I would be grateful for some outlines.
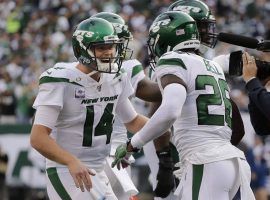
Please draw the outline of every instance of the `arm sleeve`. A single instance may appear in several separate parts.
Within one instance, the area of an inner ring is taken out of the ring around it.
[[[137,113],[131,103],[129,99],[128,98],[124,101],[122,101],[122,103],[117,105],[116,109],[116,113],[120,119],[123,123],[127,123],[133,120],[137,115]]]
[[[163,99],[161,105],[144,127],[132,137],[131,143],[133,147],[141,148],[143,145],[152,140],[160,136],[169,129],[177,118],[181,113],[182,107],[183,106],[186,99],[186,90],[184,86],[180,84],[174,83],[168,85],[164,88]]]
[[[137,60],[135,59],[131,59],[133,60],[128,60],[123,62],[122,67],[127,73],[127,75],[131,81],[132,86],[136,92],[138,84],[142,79],[144,79],[145,76],[142,64]]]
[[[58,117],[60,112],[60,108],[56,106],[38,106],[35,114],[34,123],[36,125],[42,125],[47,127],[51,129],[53,129],[54,128]]]
[[[123,90],[122,88],[122,92],[119,98],[119,100],[117,104],[120,105],[118,104],[122,104],[122,102],[126,101],[126,99],[130,97],[130,96],[134,94],[134,90],[129,79],[128,78],[126,73],[121,79]]]
[[[252,101],[264,116],[268,119],[268,124],[270,120],[270,93],[263,87],[258,78],[255,78],[251,80],[246,84],[246,87],[249,93],[249,97],[250,101]]]
[[[143,67],[141,65],[137,65],[132,68],[131,78],[131,82],[132,86],[136,92],[138,85],[138,83],[145,78],[145,73],[144,75]]]

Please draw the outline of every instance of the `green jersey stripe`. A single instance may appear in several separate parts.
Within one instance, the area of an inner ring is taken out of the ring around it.
[[[183,61],[182,60],[182,59],[175,58],[171,58],[169,59],[161,59],[158,61],[157,66],[168,65],[180,66],[181,67],[185,69],[187,69]]]
[[[198,200],[200,188],[202,181],[204,166],[205,165],[193,165],[193,174],[192,191],[192,200]]]
[[[137,65],[135,66],[134,66],[132,70],[132,74],[131,79],[133,77],[143,70],[143,69],[142,65]]]
[[[55,190],[61,198],[61,199],[68,200],[72,200],[72,199],[65,189],[57,173],[57,171],[55,167],[51,168],[46,169],[49,179],[53,186]]]
[[[45,83],[60,82],[65,82],[81,86],[83,86],[75,82],[70,82],[69,79],[65,78],[60,78],[45,76],[41,78],[40,77],[39,84],[40,85]]]

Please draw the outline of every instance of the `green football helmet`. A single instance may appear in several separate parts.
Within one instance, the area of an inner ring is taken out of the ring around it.
[[[211,14],[211,12],[209,8],[206,4],[201,1],[197,0],[180,0],[175,2],[169,6],[168,11],[180,11],[184,12],[188,14],[196,21],[199,32],[200,33],[201,43],[211,48],[214,48],[217,42],[216,23],[215,17]]]
[[[107,12],[100,12],[90,17],[102,18],[110,22],[114,27],[119,38],[119,39],[124,41],[124,45],[125,55],[128,54],[130,58],[131,57],[133,52],[132,50],[128,48],[129,41],[133,39],[132,33],[129,31],[128,27],[125,23],[124,19],[119,15],[113,13]]]
[[[192,17],[185,13],[178,11],[167,11],[157,16],[157,17],[152,24],[149,30],[149,36],[147,44],[149,52],[150,60],[150,65],[152,68],[155,66],[156,60],[160,57],[165,53],[169,51],[174,51],[186,49],[197,49],[200,47],[200,43],[199,34],[197,28],[196,23]]]
[[[77,25],[77,26],[72,36],[72,42],[73,50],[74,54],[78,61],[84,65],[93,69],[93,70],[105,73],[117,73],[120,69],[122,64],[123,58],[123,51],[124,45],[122,41],[120,41],[114,28],[111,23],[103,19],[97,18],[88,18]],[[115,53],[114,57],[102,58],[98,58],[95,51],[96,47],[100,47],[112,44],[115,49]]]

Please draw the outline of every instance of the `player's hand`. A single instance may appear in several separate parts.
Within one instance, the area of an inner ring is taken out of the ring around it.
[[[166,149],[165,147],[162,151],[156,152],[159,159],[159,168],[157,176],[157,185],[154,191],[155,196],[164,198],[168,196],[170,193],[175,187],[175,178],[173,174],[174,165],[173,160],[171,156],[170,149],[168,146]]]
[[[77,188],[80,188],[83,193],[85,190],[85,189],[89,192],[92,187],[92,182],[90,176],[94,176],[96,174],[92,172],[80,161],[81,160],[75,159],[68,164],[68,168],[71,175]]]
[[[116,150],[115,154],[114,158],[115,157],[113,162],[112,163],[111,167],[113,168],[113,167],[117,166],[117,169],[120,170],[122,165],[122,168],[125,168],[129,166],[131,162],[130,163],[129,158],[132,154],[132,152],[128,152],[127,149],[127,145],[125,144],[121,144],[123,145],[119,145]]]

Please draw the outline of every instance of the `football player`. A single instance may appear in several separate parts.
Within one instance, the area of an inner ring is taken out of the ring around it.
[[[199,53],[203,53],[210,48],[214,48],[217,42],[216,23],[215,17],[212,15],[211,11],[207,5],[203,2],[198,0],[180,0],[175,2],[169,6],[168,11],[181,11],[186,13],[190,15],[196,22],[200,36],[201,43],[200,48],[196,51]],[[233,117],[232,126],[232,132],[231,143],[234,145],[240,144],[239,143],[245,134],[243,122],[239,111],[235,103],[231,100],[230,100],[232,104],[233,108],[232,119]],[[144,150],[144,154],[147,158],[148,164],[151,170],[151,179],[155,186],[156,179],[156,175],[158,171],[158,159],[156,155],[152,151],[152,146],[153,146],[152,142],[148,142],[143,148]],[[224,69],[228,68],[228,60],[224,61],[224,56],[227,60],[230,57],[222,55],[223,56],[218,56],[212,59],[222,65],[221,67]],[[154,113],[159,105],[156,103],[151,105],[151,113]],[[179,158],[175,155],[177,155],[174,151],[175,147],[170,151],[173,151],[174,159],[173,157],[174,162],[178,162]],[[174,199],[170,195],[167,200]],[[155,62],[150,64],[155,65]],[[178,163],[176,167],[180,164]]]
[[[31,132],[30,141],[32,146],[44,156],[46,157],[47,189],[48,193],[50,199],[58,200],[63,199],[83,199],[98,200],[102,199],[115,200],[117,199],[112,189],[104,170],[105,159],[109,155],[112,130],[115,113],[120,118],[130,132],[137,132],[146,122],[147,118],[137,114],[131,104],[128,98],[133,93],[133,89],[125,73],[120,71],[123,58],[124,44],[118,37],[112,24],[103,19],[95,18],[87,19],[78,24],[72,36],[72,43],[74,54],[78,61],[75,65],[71,63],[64,66],[59,65],[49,69],[40,76],[39,85],[39,91],[33,106],[36,110],[35,118]]]
[[[113,161],[113,157],[115,153],[116,147],[121,144],[125,144],[127,140],[127,132],[125,127],[116,115],[116,119],[113,128],[111,143],[112,147],[111,150],[110,155],[107,159],[107,164],[105,170],[110,180],[111,184],[114,183],[112,186],[118,198],[124,200],[128,199],[127,195],[132,195],[136,194],[135,188],[129,176],[125,169],[118,170],[114,168],[111,168],[111,164]],[[127,74],[135,91],[133,97],[135,96],[145,101],[152,102],[161,102],[162,97],[157,83],[151,81],[145,76],[142,65],[138,60],[135,59],[123,60],[121,71],[124,70]],[[158,157],[156,162],[157,164],[157,171],[160,170],[160,175],[162,172],[163,179],[162,190],[167,192],[171,191],[174,187],[173,167],[173,163],[170,155],[170,151],[168,147],[170,135],[167,132],[155,145],[151,150],[155,157]],[[128,44],[131,39],[132,41],[132,35],[125,23],[124,19],[120,16],[116,14],[107,12],[101,12],[91,16],[94,17],[101,18],[106,20],[112,23],[115,28],[118,35],[119,39],[124,41],[125,47],[125,54],[130,55],[132,54],[128,48]],[[159,191],[161,188],[159,190],[155,190],[155,194],[159,196],[164,194],[161,195]]]
[[[222,69],[217,63],[199,56],[197,50],[200,46],[199,33],[194,19],[185,13],[178,11],[168,11],[159,15],[152,24],[149,31],[149,48],[151,51],[151,57],[155,65],[155,76],[162,92],[162,103],[158,109],[144,127],[137,133],[133,137],[129,143],[125,146],[119,146],[116,151],[116,157],[114,165],[121,161],[124,155],[140,148],[148,142],[161,135],[173,125],[174,127],[174,132],[172,140],[178,151],[181,165],[177,175],[180,181],[175,193],[179,199],[185,200],[196,199],[215,199],[228,200],[233,198],[240,187],[241,199],[255,199],[250,186],[250,168],[245,158],[244,153],[231,144],[232,126],[232,105],[230,99],[228,86]]]

